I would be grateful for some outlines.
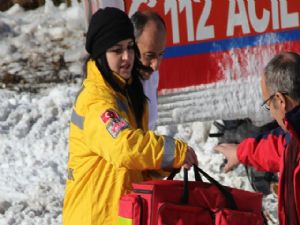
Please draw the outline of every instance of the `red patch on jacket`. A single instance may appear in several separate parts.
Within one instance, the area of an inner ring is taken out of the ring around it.
[[[111,110],[106,110],[101,116],[102,121],[106,124],[108,120],[113,119],[119,118],[118,114],[115,112]]]
[[[116,138],[120,132],[121,131],[124,129],[129,127],[129,126],[128,122],[112,110],[106,110],[101,116],[101,120],[106,124],[106,128],[107,130],[113,138]]]

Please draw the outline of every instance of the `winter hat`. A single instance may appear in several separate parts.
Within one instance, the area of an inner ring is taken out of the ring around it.
[[[97,58],[102,54],[109,48],[115,44],[123,40],[130,38],[134,39],[134,35],[133,26],[129,18],[125,12],[116,8],[110,7],[106,7],[106,8],[98,10],[92,17],[89,25],[87,34],[86,39],[86,49],[93,59]]]

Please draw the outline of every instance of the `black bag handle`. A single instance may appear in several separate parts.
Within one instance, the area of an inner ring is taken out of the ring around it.
[[[237,210],[238,208],[234,199],[231,193],[227,190],[225,186],[224,186],[218,182],[197,166],[195,165],[193,165],[194,169],[198,170],[209,182],[217,187],[223,195],[227,202],[229,206],[229,208],[233,210]],[[185,169],[187,174],[188,171]],[[186,188],[188,189],[187,186]]]
[[[177,173],[178,174],[180,172],[181,168],[175,168],[177,169],[173,168],[170,174],[167,178],[167,180],[173,180]]]
[[[188,180],[188,170],[184,168],[184,185],[183,192],[180,203],[183,204],[188,204],[189,196]]]
[[[238,209],[235,201],[231,193],[222,185],[197,166],[193,164],[193,168],[195,176],[195,180],[203,182],[200,174],[201,174],[212,184],[216,186],[223,195],[227,202],[230,209],[234,210]],[[188,180],[188,170],[184,168],[184,177],[183,184],[184,182],[183,194],[181,200],[181,204],[188,204],[189,195]],[[180,169],[175,169],[171,171],[171,173],[167,179],[168,180],[173,180],[173,179],[178,172],[180,172]]]
[[[172,169],[172,170],[170,174],[167,178],[167,180],[173,180],[177,173],[178,174],[180,172],[181,168],[175,169],[176,168]],[[202,180],[201,176],[196,167],[193,167],[194,171],[195,179],[195,181],[202,181]]]

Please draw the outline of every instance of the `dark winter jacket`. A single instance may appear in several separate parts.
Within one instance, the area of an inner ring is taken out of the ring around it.
[[[299,225],[300,219],[300,138],[300,105],[285,115],[285,124],[287,128],[287,132],[280,128],[275,129],[268,133],[262,134],[254,138],[248,138],[246,139],[238,145],[237,155],[240,162],[244,164],[254,166],[257,170],[261,170],[273,172],[279,172],[278,213],[279,220],[281,225]]]

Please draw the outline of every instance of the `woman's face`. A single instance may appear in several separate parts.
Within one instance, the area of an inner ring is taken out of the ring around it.
[[[112,71],[117,73],[122,77],[125,79],[129,79],[131,76],[132,69],[133,67],[135,54],[134,49],[134,41],[131,39],[128,39],[121,41],[116,44],[110,48],[106,51],[106,55],[107,61],[109,66]]]

